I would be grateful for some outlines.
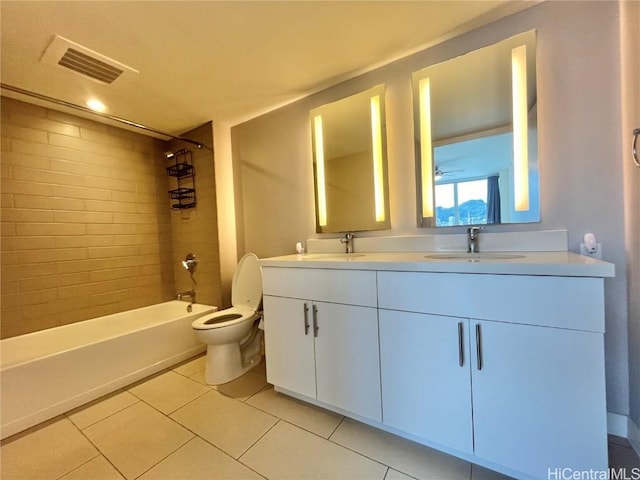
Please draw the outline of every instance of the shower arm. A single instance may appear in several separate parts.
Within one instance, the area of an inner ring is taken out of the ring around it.
[[[66,101],[41,94],[3,83],[0,83],[0,88],[16,93],[52,103],[69,108],[75,109],[87,113],[98,116],[152,133],[189,143],[197,146],[198,149],[203,149],[203,143],[185,137],[173,135],[126,119],[102,112],[98,112],[87,107],[71,103]]]

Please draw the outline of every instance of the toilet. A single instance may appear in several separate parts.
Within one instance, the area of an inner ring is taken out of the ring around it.
[[[241,258],[234,274],[232,284],[232,307],[196,319],[192,324],[196,337],[207,345],[205,381],[208,385],[219,385],[232,381],[259,364],[262,358],[262,344],[263,330],[258,327],[261,319],[262,287],[261,271],[256,254],[248,253]]]

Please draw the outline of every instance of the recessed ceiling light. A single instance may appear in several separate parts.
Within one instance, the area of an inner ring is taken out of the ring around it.
[[[107,109],[105,104],[99,100],[95,99],[91,99],[86,102],[86,103],[88,107],[92,110],[99,112],[103,112]]]

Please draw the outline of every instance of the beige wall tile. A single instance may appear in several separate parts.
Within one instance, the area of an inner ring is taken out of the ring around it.
[[[11,118],[15,115],[26,115],[38,118],[47,118],[47,109],[36,105],[26,103],[16,100],[8,98],[3,98],[2,111],[4,122],[4,116],[6,115]]]
[[[4,238],[2,241],[2,250],[13,251],[22,250],[45,249],[54,248],[54,237],[46,237],[18,237]],[[27,224],[18,224],[22,226]]]
[[[28,223],[18,223],[16,226],[16,233],[20,236],[44,236],[67,235],[84,235],[86,232],[86,228],[84,224],[68,223],[40,223],[36,224]]]
[[[44,118],[39,118],[32,115],[27,115],[12,111],[10,115],[7,119],[10,124],[18,126],[22,126],[34,129],[43,130],[47,132],[52,132],[70,136],[78,137],[80,134],[80,129],[76,126],[54,121]]]
[[[91,223],[104,223],[109,224],[114,222],[114,218],[112,213],[98,212],[77,212],[53,211],[53,221],[57,223],[65,223],[69,224],[76,223],[80,223],[84,224]]]
[[[2,208],[2,222],[41,222],[48,223],[53,221],[53,212],[49,210],[21,209],[17,208]],[[4,207],[8,207],[3,200],[2,204]]]
[[[197,284],[198,302],[222,307],[222,294],[217,222],[212,222],[217,208],[215,195],[211,196],[205,192],[215,191],[215,178],[213,174],[214,157],[212,151],[205,147],[213,145],[213,126],[209,123],[184,134],[185,136],[200,141],[206,146],[202,149],[196,149],[189,145],[172,142],[170,150],[174,151],[180,148],[189,148],[193,154],[193,161],[196,172],[195,185],[198,202],[196,208],[171,212],[171,222],[173,245],[174,281],[177,292],[193,288],[188,273],[179,266],[187,253],[194,253],[199,259],[198,269],[195,274]],[[163,204],[169,205],[170,201],[166,196]]]
[[[53,192],[53,186],[49,184],[38,183],[34,183],[27,181],[22,181],[7,177],[2,177],[2,191],[5,193],[12,193],[24,195],[47,196],[51,196]]]
[[[59,198],[43,196],[25,195],[14,194],[14,205],[18,208],[26,208],[60,210],[84,210],[85,206],[83,200],[79,199]]]
[[[84,152],[96,153],[106,155],[112,154],[113,149],[108,145],[107,145],[86,140],[79,138],[71,137],[54,133],[49,133],[49,143],[56,146],[65,147]]]
[[[103,178],[97,177],[88,177],[84,177],[84,186],[92,188],[98,188],[116,191],[137,192],[137,184],[132,181],[128,181],[120,179]]]
[[[2,180],[2,320],[0,336],[5,337],[118,312],[122,309],[140,307],[171,299],[174,295],[171,218],[168,203],[159,201],[167,196],[167,175],[159,159],[165,148],[161,141],[70,115],[2,98],[2,127],[4,150],[1,160]]]
[[[38,130],[33,128],[29,128],[10,124],[3,128],[2,134],[8,137],[42,143],[47,143],[48,139],[46,131]]]
[[[51,159],[50,162],[51,171],[72,173],[81,175],[85,175],[109,178],[111,175],[111,168],[107,166],[94,165],[69,161],[65,160]]]
[[[14,151],[3,152],[2,159],[2,165],[13,165],[24,166],[34,168],[46,169],[50,167],[50,159],[40,155],[31,155]]]

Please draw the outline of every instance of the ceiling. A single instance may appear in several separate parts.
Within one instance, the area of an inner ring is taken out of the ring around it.
[[[176,135],[209,121],[233,125],[441,41],[531,6],[537,2],[505,0],[441,1],[75,1],[20,1],[2,0],[0,4],[1,22],[1,83],[84,106],[89,97],[97,97],[108,106],[107,113]],[[105,85],[62,67],[42,62],[42,55],[57,34],[138,71],[132,78]],[[33,100],[2,89],[2,94],[27,101]]]

